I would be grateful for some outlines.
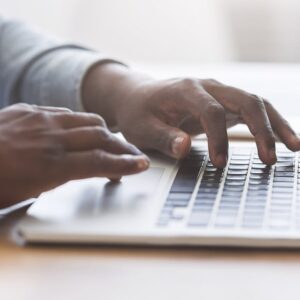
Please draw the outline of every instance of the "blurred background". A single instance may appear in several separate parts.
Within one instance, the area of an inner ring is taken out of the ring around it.
[[[0,0],[1,14],[21,19],[39,26],[50,32],[68,39],[83,43],[129,62],[158,63],[187,63],[247,61],[258,62],[300,62],[300,0],[163,0],[157,1],[135,0],[6,0]]]

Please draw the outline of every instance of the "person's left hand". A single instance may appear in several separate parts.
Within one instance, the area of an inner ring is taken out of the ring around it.
[[[300,140],[290,126],[268,101],[257,96],[244,91],[221,83],[211,79],[202,80],[197,78],[179,78],[164,80],[156,80],[140,77],[136,74],[132,75],[129,70],[125,72],[114,85],[114,89],[111,93],[111,98],[106,93],[107,101],[99,100],[106,105],[108,122],[117,127],[129,141],[142,149],[155,149],[169,156],[176,158],[181,158],[187,155],[191,146],[191,136],[202,133],[207,134],[210,159],[216,167],[223,167],[227,164],[228,146],[227,128],[240,123],[246,123],[255,139],[260,159],[268,165],[276,163],[275,140],[275,134],[290,149],[294,151],[300,150]]]

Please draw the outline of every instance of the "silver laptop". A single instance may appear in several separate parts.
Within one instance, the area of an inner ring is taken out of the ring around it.
[[[285,247],[300,247],[300,179],[299,156],[278,145],[278,162],[276,166],[268,167],[259,160],[254,143],[231,143],[229,162],[225,169],[216,169],[211,163],[207,154],[207,147],[203,141],[195,141],[192,152],[187,159],[177,162],[158,155],[151,155],[151,168],[143,174],[126,177],[118,184],[113,184],[104,179],[92,179],[72,182],[46,193],[30,208],[26,217],[18,226],[18,232],[26,242],[50,243],[134,244],[147,245],[192,246]],[[155,68],[152,73],[165,77],[186,74],[202,78],[215,77],[222,81],[269,98],[282,113],[287,116],[296,130],[300,131],[299,113],[297,109],[300,95],[299,80],[300,65],[247,65],[235,64],[227,66],[204,66],[190,65],[186,68]],[[236,136],[245,135],[245,129],[238,126],[230,134]]]
[[[195,141],[191,152],[187,158],[177,162],[158,155],[151,155],[151,168],[142,174],[125,177],[120,183],[112,183],[105,179],[95,178],[70,182],[42,195],[38,201],[30,208],[26,217],[18,226],[18,232],[26,242],[55,243],[127,244],[182,246],[217,246],[260,247],[300,247],[300,166],[299,155],[289,151],[281,145],[277,145],[278,162],[275,166],[269,167],[262,163],[258,157],[254,143],[231,143],[228,166],[223,169],[216,169],[209,159],[205,144],[200,141]]]

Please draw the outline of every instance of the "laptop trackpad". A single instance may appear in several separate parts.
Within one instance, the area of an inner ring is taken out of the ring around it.
[[[160,167],[151,167],[149,170],[137,175],[123,177],[121,182],[117,183],[110,182],[106,179],[101,178],[73,181],[41,195],[35,204],[29,209],[28,214],[38,220],[50,222],[69,222],[75,220],[105,219],[110,217],[133,218],[142,211],[153,208],[152,200],[154,200],[161,179],[166,168]]]

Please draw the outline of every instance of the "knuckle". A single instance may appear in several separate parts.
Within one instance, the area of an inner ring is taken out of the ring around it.
[[[100,150],[99,150],[96,149],[91,151],[91,158],[90,163],[93,165],[98,166],[102,166],[104,159],[104,153]]]
[[[187,78],[183,78],[182,81],[183,84],[188,85],[194,84],[196,80],[194,79],[196,78],[189,77],[185,77]]]
[[[221,83],[215,79],[211,78],[206,78],[208,79],[203,79],[202,82],[203,85],[208,87],[212,87],[221,85]]]
[[[208,105],[206,109],[206,114],[210,117],[219,118],[224,116],[225,115],[225,111],[223,107],[220,105],[216,103],[215,103]]]
[[[264,110],[264,102],[262,98],[255,95],[252,95],[250,99],[248,104],[251,108],[255,109]]]
[[[72,114],[72,117],[79,120],[87,120],[92,124],[95,126],[107,127],[105,121],[100,115],[92,113],[85,113],[77,112]],[[71,115],[70,114],[66,112],[63,112],[62,115],[67,118]]]
[[[130,158],[132,157],[128,156],[127,158],[125,154],[123,157],[118,160],[118,167],[119,171],[124,172],[128,172],[132,171],[136,169],[137,165],[138,164],[136,160]]]
[[[99,125],[99,126],[106,127],[106,123],[104,119],[99,115],[91,113],[89,115],[95,122],[95,123]]]
[[[64,161],[66,155],[66,151],[62,143],[55,139],[48,138],[48,142],[44,147],[43,151],[44,155],[46,158],[44,161],[51,166],[55,166],[55,164]]]
[[[106,141],[110,140],[112,136],[109,131],[105,128],[99,126],[94,129],[95,135],[96,137]]]
[[[32,111],[31,114],[31,118],[38,124],[42,124],[49,123],[50,119],[50,117],[49,113],[42,111]]]
[[[35,107],[34,105],[30,105],[26,103],[19,103],[12,105],[8,108],[13,110],[28,111],[33,111]]]
[[[267,108],[273,107],[272,106],[272,105],[270,101],[266,99],[263,99],[264,106]]]
[[[184,89],[189,89],[193,88],[199,84],[199,80],[195,78],[190,77],[186,77],[186,78],[181,79],[181,84]]]

